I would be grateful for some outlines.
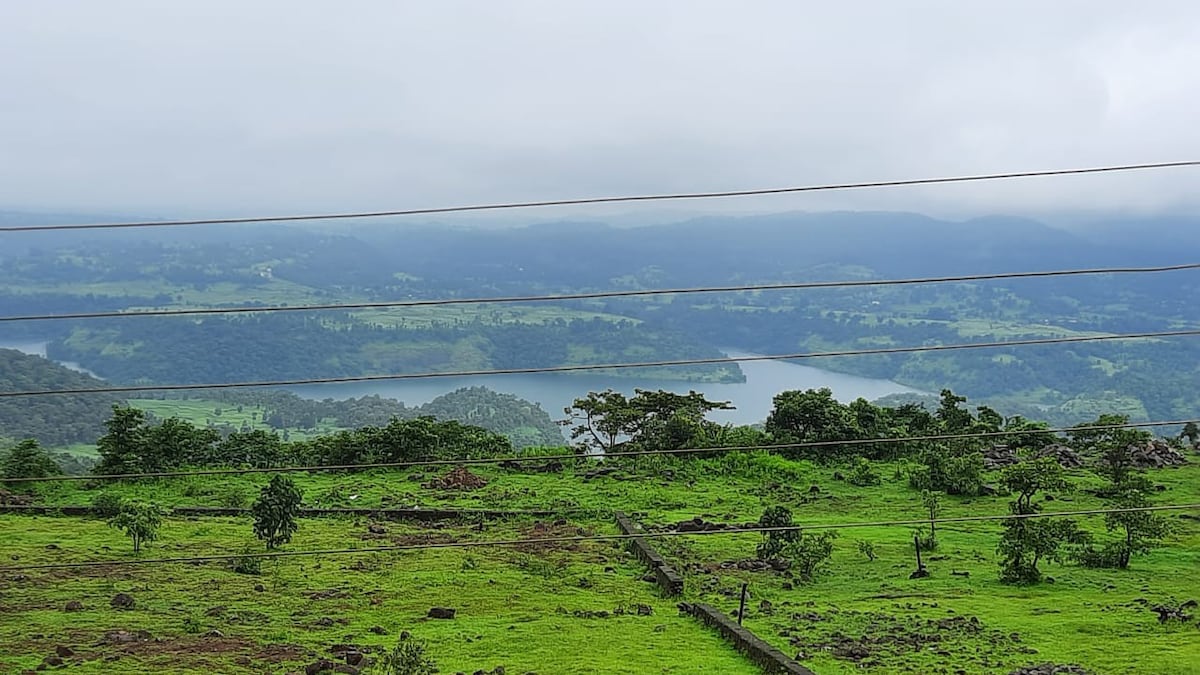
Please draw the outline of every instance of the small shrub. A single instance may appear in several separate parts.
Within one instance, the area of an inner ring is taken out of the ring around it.
[[[197,618],[193,616],[188,616],[183,622],[183,632],[191,634],[196,634],[203,631],[203,626]]]
[[[248,495],[244,489],[240,487],[234,487],[224,492],[221,496],[219,501],[222,507],[233,509],[240,509],[244,508],[248,505],[249,501]]]
[[[478,563],[474,556],[470,555],[466,555],[463,559],[461,565],[461,570],[465,572],[477,569]]]
[[[872,543],[865,540],[858,540],[857,545],[858,551],[870,561],[873,562],[876,558],[876,554]]]
[[[115,493],[109,492],[104,492],[95,496],[91,501],[91,508],[96,515],[102,518],[108,519],[113,517],[120,513],[124,505],[124,499]]]
[[[860,457],[855,460],[846,481],[853,485],[860,486],[876,486],[881,484],[881,477],[874,470],[871,462],[864,457]]]
[[[800,580],[807,582],[812,581],[816,575],[825,565],[832,556],[833,543],[837,536],[837,532],[825,531],[818,535],[798,531],[796,537],[785,546],[781,556],[791,564],[790,568]]]
[[[247,575],[261,575],[262,571],[262,558],[257,556],[245,555],[233,559],[231,568],[235,573]]]
[[[935,533],[928,531],[923,528],[914,529],[914,540],[918,549],[922,552],[929,552],[936,551],[938,547],[938,542]]]
[[[437,664],[433,659],[426,655],[426,645],[423,640],[402,637],[392,651],[382,658],[377,668],[372,671],[385,675],[432,675],[438,672]]]

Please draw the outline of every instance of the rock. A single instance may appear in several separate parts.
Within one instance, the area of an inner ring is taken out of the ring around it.
[[[384,635],[389,634],[387,630],[381,626],[376,625],[371,627],[368,632],[378,635]],[[402,632],[401,637],[403,640],[406,636]]]
[[[428,618],[441,619],[454,619],[456,614],[456,609],[452,608],[432,607],[427,614]]]
[[[334,669],[337,664],[329,659],[321,659],[306,666],[304,671],[306,675],[317,675],[325,671],[330,671]]]
[[[990,470],[1000,469],[1009,466],[1018,462],[1019,458],[1016,453],[1015,450],[1005,445],[996,445],[982,451],[985,469]]]
[[[334,620],[329,617],[322,617],[314,622],[314,625],[322,627],[329,627],[334,625]]]
[[[60,550],[60,546],[56,544],[52,543],[45,546],[46,551],[47,550]]]
[[[56,647],[55,652],[57,656],[65,659],[74,656],[75,653],[71,647],[61,645]]]
[[[253,589],[254,591],[259,592],[265,592],[265,586],[262,584],[256,584]]]
[[[205,633],[204,636],[206,638],[220,639],[225,637],[223,633],[220,630],[214,629]]]
[[[378,524],[372,524],[368,526],[368,531],[372,534],[382,535],[387,533],[387,528],[382,525]]]
[[[1135,445],[1130,448],[1130,457],[1135,467],[1140,468],[1160,468],[1185,464],[1187,460],[1184,455],[1160,439],[1155,439],[1142,444]]]
[[[43,662],[45,665],[55,667],[61,666],[64,664],[64,660],[62,658],[55,655],[53,655],[45,658]]]
[[[365,659],[365,656],[361,652],[355,651],[348,651],[343,657],[347,664],[354,666],[362,666]]]
[[[635,607],[636,615],[641,616],[649,616],[653,615],[653,609],[651,606],[643,604],[637,604]]]
[[[65,606],[65,611],[69,612],[73,612],[82,611],[84,607],[81,601],[75,600],[68,602]]]
[[[110,606],[116,609],[132,609],[135,605],[135,601],[133,597],[125,593],[118,593],[110,600]]]
[[[930,576],[930,574],[928,570],[924,568],[919,568],[910,574],[909,579],[913,579],[926,578]]]
[[[400,632],[399,639],[402,640],[406,640],[411,638],[411,634],[409,631],[405,630]]]
[[[360,669],[352,665],[342,663],[344,664],[337,664],[331,669],[335,673],[341,673],[349,675],[359,675]]]
[[[821,493],[821,489],[819,485],[811,485],[808,491],[809,494],[817,494]]]
[[[1060,444],[1054,444],[1041,449],[1035,455],[1036,458],[1052,457],[1064,468],[1071,469],[1082,468],[1084,465],[1083,457],[1077,452],[1070,447]]]

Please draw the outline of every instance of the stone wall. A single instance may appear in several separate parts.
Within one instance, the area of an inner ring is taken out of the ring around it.
[[[682,594],[683,588],[683,580],[658,552],[644,539],[640,537],[636,537],[629,540],[629,546],[638,558],[650,568],[655,577],[656,582],[666,596],[671,597]],[[635,535],[643,532],[642,528],[631,520],[623,513],[619,511],[614,513],[618,526],[624,534]]]
[[[814,673],[786,655],[778,649],[770,645],[720,611],[709,605],[701,603],[685,603],[680,607],[708,625],[715,628],[740,651],[762,668],[764,672],[791,675],[814,675]]]

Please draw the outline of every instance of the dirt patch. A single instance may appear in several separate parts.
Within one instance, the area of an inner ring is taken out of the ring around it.
[[[977,617],[952,615],[941,618],[920,618],[907,611],[894,616],[888,613],[842,611],[832,608],[820,615],[812,612],[791,614],[790,619],[796,623],[780,632],[798,651],[798,661],[823,652],[842,660],[853,661],[861,668],[886,666],[893,667],[931,653],[961,664],[968,672],[995,667],[1015,654],[1033,654],[1037,651],[1022,645],[1019,634],[987,629]]]
[[[429,489],[456,490],[473,490],[481,488],[488,484],[487,480],[470,472],[467,468],[459,466],[452,470],[444,476],[434,479],[422,484],[422,487]]]
[[[590,532],[584,528],[573,525],[564,519],[550,522],[539,521],[521,531],[520,539],[548,539],[589,536]],[[514,550],[526,552],[554,550],[579,551],[585,542],[571,541],[526,544],[513,546]]]

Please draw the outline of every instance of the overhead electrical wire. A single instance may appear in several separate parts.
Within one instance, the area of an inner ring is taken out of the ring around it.
[[[367,554],[439,549],[454,549],[521,546],[663,538],[683,536],[709,536],[798,531],[923,525],[931,523],[940,524],[1033,519],[1125,513],[1200,509],[1200,503],[1016,514],[951,517],[932,519],[925,518],[867,522],[850,522],[768,527],[747,527],[694,531],[665,531],[628,534],[561,536],[500,540],[460,540],[376,547],[240,553],[162,558],[126,559],[36,564],[0,567],[0,574],[38,570],[71,569],[154,564],[197,563],[253,558],[263,559],[354,554]]]
[[[1113,165],[1097,167],[1058,169],[911,179],[837,183],[802,186],[720,191],[577,198],[426,208],[317,214],[199,219],[68,224],[25,225],[0,228],[0,233],[15,232],[169,227],[203,225],[358,219],[520,209],[557,206],[708,199],[858,189],[975,182],[1024,178],[1092,174],[1200,166],[1200,160]]]
[[[729,356],[685,359],[601,364],[587,364],[483,370],[389,374],[236,382],[148,385],[132,385],[46,390],[0,391],[0,398],[30,397],[69,394],[119,393],[161,391],[204,390],[406,380],[590,371],[748,362],[771,360],[793,360],[853,356],[948,351],[969,349],[1093,342],[1120,340],[1178,337],[1200,335],[1200,329],[1188,329],[1111,335],[1077,336],[969,343],[861,349],[769,355]]]
[[[0,322],[110,318],[261,313],[337,310],[362,310],[456,305],[568,301],[628,297],[808,289],[892,286],[995,280],[1113,274],[1143,274],[1200,269],[1200,262],[1174,265],[1146,267],[1116,267],[912,278],[804,282],[658,289],[618,290],[564,294],[381,301],[277,306],[256,306],[152,309],[128,311],[111,311],[9,316],[0,316]]]
[[[777,450],[961,440],[1075,432],[1185,425],[1189,423],[1200,423],[1199,419],[1189,419],[1137,422],[1038,429],[1022,429],[1003,431],[832,440],[756,445],[683,448],[670,450],[607,451],[601,454],[515,455],[496,457],[406,461],[351,464],[207,469],[111,474],[62,475],[23,478],[0,478],[0,484],[75,481],[97,481],[271,473],[360,471],[433,466],[454,466],[580,460],[596,460],[623,457],[696,454],[701,453],[718,454],[743,451],[772,451]]]

